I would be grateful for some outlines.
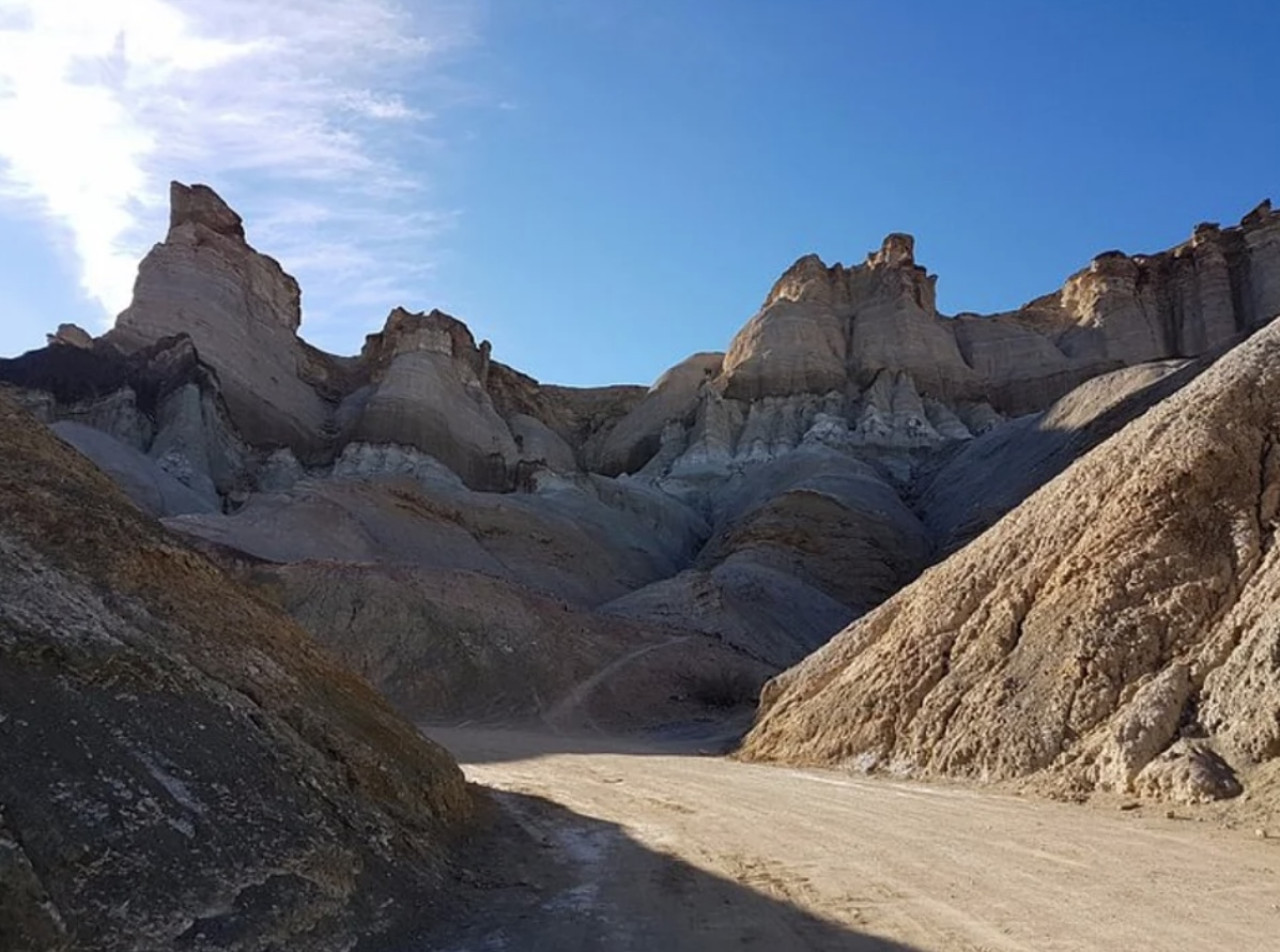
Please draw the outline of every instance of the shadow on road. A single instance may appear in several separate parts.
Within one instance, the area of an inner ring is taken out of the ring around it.
[[[420,722],[418,726],[425,735],[448,749],[460,763],[480,764],[530,759],[557,754],[619,754],[641,756],[718,756],[732,752],[750,727],[754,711],[745,711],[724,718],[682,722],[628,734],[610,734],[582,731],[553,731],[538,722],[515,725],[463,725]]]
[[[841,952],[911,952],[909,947],[858,932],[801,906],[820,898],[803,877],[758,857],[729,856],[709,857],[708,862],[729,875],[717,875],[639,843],[622,826],[576,813],[541,797],[480,790],[484,818],[475,836],[462,852],[454,873],[463,885],[452,905],[427,929],[375,947],[396,952],[494,950],[517,952],[570,952],[584,949],[605,952],[716,952],[720,950],[837,950]],[[851,896],[834,903],[824,897],[830,915],[857,922],[859,899]]]

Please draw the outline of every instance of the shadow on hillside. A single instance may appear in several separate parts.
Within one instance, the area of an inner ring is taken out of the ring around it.
[[[851,896],[832,902],[802,876],[764,857],[726,856],[708,860],[736,878],[717,875],[635,841],[622,826],[579,814],[551,801],[530,795],[481,791],[484,817],[480,831],[463,850],[454,873],[464,885],[448,907],[435,912],[430,926],[366,948],[402,952],[503,949],[524,952],[567,952],[571,950],[693,952],[725,950],[832,950],[836,952],[911,952],[910,947],[868,935],[806,910],[791,900],[797,895],[828,904],[833,916],[857,920],[859,901]]]
[[[621,734],[581,731],[555,731],[540,723],[508,724],[454,724],[419,722],[421,733],[448,749],[460,763],[491,763],[529,759],[558,754],[618,754],[638,756],[718,756],[732,752],[750,727],[754,711],[745,711],[735,717],[711,720],[674,723],[638,732]]]

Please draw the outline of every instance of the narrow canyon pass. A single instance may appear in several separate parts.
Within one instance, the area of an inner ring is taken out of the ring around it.
[[[132,303],[100,338],[63,324],[44,347],[0,364],[0,947],[69,948],[93,933],[104,947],[342,948],[456,912],[462,842],[492,821],[449,755],[409,726],[465,723],[683,745],[682,753],[726,750],[760,705],[739,758],[917,778],[995,782],[1051,797],[1204,805],[1268,826],[1280,812],[1280,560],[1274,545],[1280,498],[1280,215],[1264,202],[1233,227],[1199,224],[1188,241],[1158,255],[1101,254],[1054,292],[1006,314],[943,316],[910,236],[894,233],[860,265],[829,265],[809,255],[787,269],[725,351],[694,354],[646,386],[545,386],[504,364],[455,317],[395,308],[357,356],[331,356],[302,339],[302,291],[276,261],[249,245],[242,219],[208,186],[172,184],[170,231],[141,262]],[[507,790],[498,804],[527,821],[506,847],[532,851],[547,808],[513,799],[537,771],[473,767],[472,776]],[[715,770],[768,790],[757,767],[716,760]],[[775,924],[837,942],[819,923]]]

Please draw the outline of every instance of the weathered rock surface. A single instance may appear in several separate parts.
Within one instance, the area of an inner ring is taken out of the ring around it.
[[[731,481],[719,495],[714,532],[699,554],[699,564],[707,567],[732,555],[788,571],[859,612],[879,603],[916,575],[926,565],[930,543],[924,528],[885,478],[875,468],[821,445],[805,445],[784,457],[746,470],[740,478]]]
[[[215,370],[236,427],[248,443],[289,446],[303,459],[319,456],[324,446],[323,430],[331,409],[304,377],[309,354],[296,334],[301,320],[299,285],[273,259],[258,253],[246,243],[239,218],[208,187],[173,184],[171,191],[171,221],[166,241],[154,247],[141,264],[132,302],[107,337],[109,343],[129,353],[180,333],[189,336],[205,362]]]
[[[59,344],[86,349],[92,348],[93,340],[91,335],[76,324],[64,323],[59,325],[55,333],[46,335],[49,345]]]
[[[853,610],[795,575],[735,554],[709,569],[691,569],[643,587],[598,607],[601,613],[620,616],[653,625],[689,630],[709,635],[748,656],[760,660],[773,672],[790,664],[822,644],[852,618]]]
[[[912,503],[939,553],[948,554],[973,539],[1021,501],[1099,443],[1189,382],[1213,361],[1210,356],[1193,361],[1165,361],[1139,365],[1092,378],[1053,404],[1048,410],[1001,423],[976,438],[950,446],[917,473]]]
[[[1150,362],[1216,353],[1256,329],[1280,308],[1280,217],[1265,202],[1234,228],[1200,225],[1191,240],[1167,252],[1131,257],[1108,251],[1066,281],[1062,289],[1012,312],[986,317],[966,314],[951,318],[937,312],[933,277],[915,262],[913,238],[894,234],[862,266],[827,266],[813,254],[800,259],[777,281],[762,306],[732,341],[719,373],[702,383],[702,392],[723,399],[716,446],[739,458],[787,426],[798,396],[823,399],[825,414],[844,425],[861,444],[935,445],[970,438],[1004,417],[1042,411],[1083,381],[1107,371]],[[662,428],[643,405],[615,428],[610,464],[631,472],[674,441],[697,446],[689,397],[663,414],[668,422],[685,421],[682,429],[655,440]],[[783,439],[794,447],[798,436]]]
[[[433,570],[410,566],[337,564],[331,562],[252,567],[248,577],[272,596],[323,644],[367,678],[409,716],[435,721],[462,719],[543,722],[559,729],[593,727],[623,730],[720,713],[699,694],[699,686],[740,682],[746,686],[738,704],[752,703],[760,685],[775,668],[710,638],[698,637],[681,628],[664,628],[585,611],[512,582],[477,573]]]
[[[266,453],[247,446],[239,436],[222,399],[215,373],[200,359],[189,337],[182,335],[163,339],[126,355],[101,338],[88,348],[57,345],[0,362],[0,380],[16,387],[15,399],[44,422],[84,425],[112,436],[126,448],[115,452],[99,442],[99,452],[119,457],[131,450],[144,454],[161,470],[203,498],[216,500],[218,509],[226,499],[241,498],[255,480],[255,472]]]
[[[395,309],[355,358],[323,354],[300,339],[300,296],[294,279],[248,244],[241,218],[207,187],[173,185],[170,234],[142,263],[133,303],[109,334],[95,341],[64,327],[48,348],[0,364],[0,375],[31,411],[70,434],[146,508],[205,545],[282,565],[319,560],[375,564],[377,572],[468,572],[602,616],[595,658],[611,657],[618,644],[607,632],[622,617],[646,629],[676,627],[705,647],[713,641],[773,666],[789,664],[912,580],[924,567],[972,538],[1079,456],[1193,378],[1207,360],[1254,330],[1280,303],[1280,216],[1262,204],[1236,227],[1200,226],[1186,244],[1153,256],[1100,255],[1056,292],[1005,315],[947,317],[937,312],[933,277],[916,262],[912,237],[893,234],[860,266],[828,265],[809,255],[784,273],[725,353],[696,353],[647,387],[547,387],[492,358],[491,347],[448,314]]]
[[[359,408],[350,411],[355,419],[344,434],[345,439],[369,443],[408,445],[431,455],[459,474],[465,483],[483,489],[508,489],[521,453],[505,420],[497,412],[484,384],[489,373],[488,343],[478,348],[464,324],[436,311],[426,315],[413,315],[399,308],[391,313],[383,332],[369,337],[361,357],[373,379],[368,392],[358,391],[352,398]]]
[[[0,948],[79,948],[340,949],[428,910],[444,885],[446,837],[470,815],[469,797],[453,759],[399,718],[369,686],[328,659],[295,624],[138,512],[101,472],[0,394],[0,716]]]
[[[1194,802],[1235,794],[1250,770],[1280,754],[1280,665],[1276,639],[1280,549],[1274,546],[1280,498],[1280,323],[1273,323],[1075,463],[973,542],[767,686],[759,720],[743,747],[747,757],[998,780],[1031,777],[1040,788],[1069,795],[1103,788]]]
[[[64,421],[52,424],[51,429],[58,437],[72,446],[106,472],[134,503],[145,512],[158,518],[188,513],[211,513],[219,511],[219,502],[215,492],[202,495],[167,472],[154,460],[96,428],[81,423]]]
[[[286,493],[259,493],[229,516],[189,514],[166,520],[172,529],[273,562],[328,560],[414,565],[428,568],[474,570],[510,580],[582,606],[592,606],[677,571],[689,561],[707,530],[699,518],[676,502],[643,487],[616,486],[584,477],[580,482],[531,494],[478,493],[447,483],[426,484],[383,477],[372,479],[305,480]]]
[[[594,470],[610,476],[637,470],[660,449],[664,427],[673,421],[682,421],[691,416],[696,408],[704,387],[720,370],[723,356],[714,352],[692,356],[663,374],[639,403],[609,431],[602,433],[596,443],[588,442],[585,450],[588,463]]]

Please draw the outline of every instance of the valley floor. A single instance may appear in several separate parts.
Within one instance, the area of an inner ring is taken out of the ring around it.
[[[1187,818],[1189,811],[1150,806],[1130,811],[1055,803],[956,786],[927,785],[823,771],[752,765],[705,754],[691,738],[651,744],[489,729],[427,728],[462,761],[469,779],[493,790],[493,829],[471,849],[463,877],[470,882],[462,909],[449,916],[457,924],[405,948],[461,950],[614,950],[825,949],[867,952],[922,950],[1005,952],[1101,950],[1280,950],[1280,841]]]

